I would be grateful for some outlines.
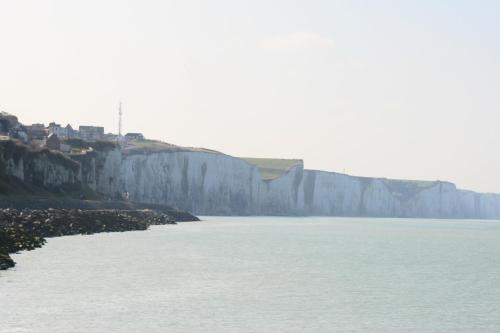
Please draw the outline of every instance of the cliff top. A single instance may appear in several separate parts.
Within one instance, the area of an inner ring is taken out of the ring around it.
[[[66,139],[62,141],[64,144],[68,145],[72,148],[74,149],[87,150],[91,148],[95,150],[103,151],[108,150],[112,150],[117,148],[120,146],[116,143],[107,141],[99,141],[91,142],[76,138],[72,138],[70,139]]]
[[[133,140],[127,144],[127,146],[123,149],[123,153],[127,155],[142,154],[154,153],[165,152],[199,152],[212,153],[223,154],[217,151],[203,148],[177,146],[172,144],[160,141],[154,140]]]
[[[292,168],[296,166],[303,166],[303,161],[299,159],[284,159],[262,158],[248,158],[244,157],[240,159],[243,159],[248,163],[257,167],[259,170],[263,179],[266,180],[270,180],[275,179],[285,174]]]

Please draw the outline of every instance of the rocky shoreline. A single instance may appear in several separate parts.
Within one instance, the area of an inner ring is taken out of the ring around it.
[[[71,209],[0,209],[0,271],[13,267],[15,263],[8,254],[26,250],[32,250],[43,246],[48,238],[68,235],[89,234],[104,232],[119,232],[139,230],[146,230],[152,225],[176,224],[176,216],[156,210],[149,209],[141,210],[127,210],[109,209],[93,210]]]

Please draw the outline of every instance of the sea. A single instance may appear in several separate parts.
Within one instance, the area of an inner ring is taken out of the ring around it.
[[[16,269],[0,272],[0,332],[88,333],[209,332],[434,332],[500,332],[500,221],[349,218],[221,217],[203,217],[203,222],[152,227],[146,231],[51,238],[43,248],[14,255]]]

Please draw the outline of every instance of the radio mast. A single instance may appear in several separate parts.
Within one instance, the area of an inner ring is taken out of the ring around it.
[[[119,117],[118,132],[118,136],[121,140],[122,134],[122,114],[123,116],[122,109],[122,103],[120,100],[119,105]]]

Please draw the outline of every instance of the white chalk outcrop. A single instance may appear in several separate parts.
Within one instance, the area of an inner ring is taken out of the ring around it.
[[[453,183],[439,181],[431,182],[420,182],[351,176],[337,173],[302,169],[303,165],[297,165],[280,177],[272,180],[263,180],[258,168],[241,159],[214,152],[180,150],[149,153],[123,154],[114,151],[102,169],[97,187],[100,191],[109,194],[128,190],[131,199],[138,202],[167,204],[202,215],[301,215],[446,218],[500,218],[500,195],[476,193],[457,189]]]
[[[73,161],[59,154],[46,151],[34,152],[10,142],[2,142],[0,146],[0,177],[15,177],[22,181],[46,188],[57,188],[82,185],[113,198],[117,198],[124,192],[129,192],[131,200],[143,203],[166,204],[201,215],[306,215],[329,216],[410,217],[439,218],[471,218],[500,219],[500,194],[484,194],[457,189],[453,183],[439,181],[425,182],[383,179],[379,178],[357,177],[331,172],[305,170],[300,163],[292,167],[279,177],[271,180],[264,180],[258,167],[242,159],[211,151],[185,149],[177,147],[153,152],[143,151],[123,151],[112,145],[104,145],[105,149],[97,149],[86,154],[72,156]]]

